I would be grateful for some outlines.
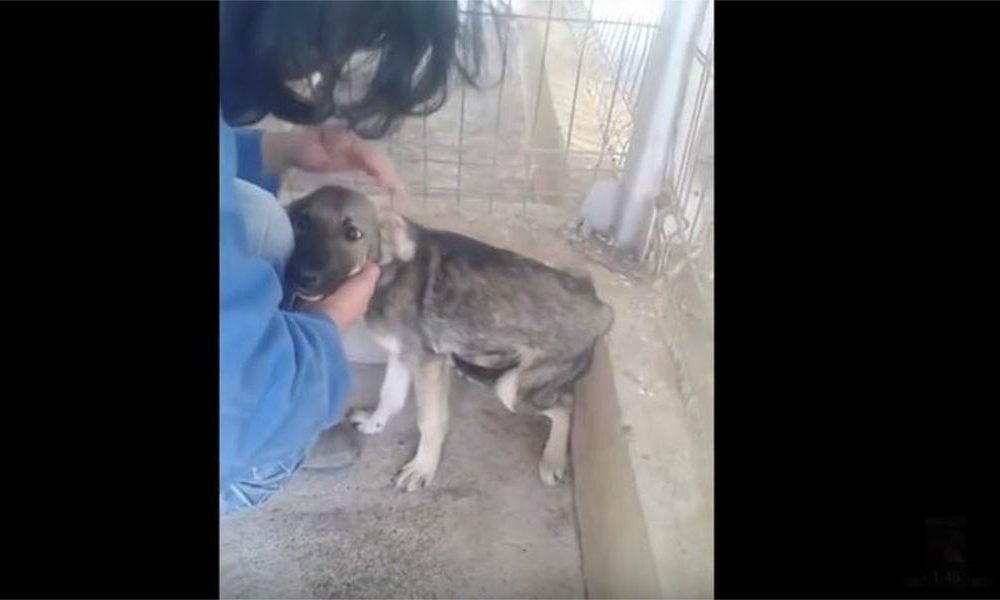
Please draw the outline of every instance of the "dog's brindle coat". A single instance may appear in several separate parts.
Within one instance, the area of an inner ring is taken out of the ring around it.
[[[455,233],[428,229],[392,213],[380,219],[374,205],[358,191],[326,186],[291,204],[288,209],[295,233],[295,249],[286,271],[287,284],[296,295],[308,299],[328,295],[370,259],[381,264],[381,275],[364,320],[389,356],[378,407],[373,411],[355,411],[349,418],[363,434],[381,432],[389,418],[403,407],[412,379],[417,403],[420,441],[416,455],[400,472],[396,485],[411,491],[430,482],[436,472],[447,427],[448,363],[469,377],[492,385],[504,405],[513,412],[543,413],[552,423],[539,468],[542,481],[551,485],[562,478],[566,468],[572,384],[587,370],[597,338],[608,331],[613,321],[612,310],[598,299],[590,282],[522,256]]]

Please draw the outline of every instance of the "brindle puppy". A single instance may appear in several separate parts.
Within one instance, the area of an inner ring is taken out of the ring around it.
[[[288,209],[295,233],[295,250],[286,270],[287,285],[300,297],[314,300],[330,293],[368,261],[379,263],[382,273],[364,320],[389,356],[379,404],[374,411],[355,411],[349,418],[363,434],[380,433],[389,418],[403,407],[412,380],[418,407],[419,445],[415,457],[401,470],[395,485],[412,491],[431,482],[438,465],[448,422],[449,364],[470,377],[493,386],[503,405],[513,412],[541,413],[552,421],[539,469],[542,480],[551,486],[565,475],[573,383],[588,369],[596,340],[610,329],[613,319],[612,309],[597,298],[592,283],[523,256],[452,232],[427,229],[396,214],[381,215],[363,194],[340,187],[325,187],[291,204]]]

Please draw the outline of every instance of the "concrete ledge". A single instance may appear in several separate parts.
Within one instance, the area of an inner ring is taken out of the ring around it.
[[[609,353],[604,340],[598,342],[590,371],[577,383],[571,440],[574,490],[582,556],[582,569],[589,598],[661,598],[654,559],[628,450],[622,431]]]
[[[686,297],[683,289],[675,286],[667,290],[631,281],[598,267],[590,270],[598,295],[615,309],[616,317],[612,331],[599,343],[590,372],[578,383],[572,438],[572,457],[584,577],[593,598],[709,598],[713,597],[713,510],[711,346],[704,330],[682,320],[683,312],[671,308],[675,296]]]

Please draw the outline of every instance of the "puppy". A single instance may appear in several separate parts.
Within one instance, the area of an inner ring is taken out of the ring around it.
[[[363,434],[382,432],[388,420],[402,408],[412,383],[418,408],[419,445],[414,458],[397,474],[396,485],[412,491],[431,482],[437,469],[448,422],[449,366],[494,388],[502,404],[512,412],[545,415],[552,423],[539,466],[540,479],[550,486],[563,478],[566,470],[573,383],[588,369],[597,339],[612,327],[613,310],[598,299],[590,282],[517,254],[455,233],[425,228],[394,213],[381,216],[366,196],[344,187],[323,187],[287,207],[295,235],[295,249],[286,269],[286,284],[298,297],[313,300],[329,294],[370,260],[381,265],[381,275],[364,320],[389,357],[378,406],[374,411],[355,411],[348,417]]]

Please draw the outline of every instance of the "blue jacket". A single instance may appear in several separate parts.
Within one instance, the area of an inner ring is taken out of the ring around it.
[[[347,363],[335,323],[322,316],[280,310],[283,290],[278,275],[269,263],[249,253],[241,214],[234,203],[234,179],[238,177],[276,192],[278,181],[263,174],[259,132],[233,130],[220,119],[220,176],[219,185],[220,229],[220,387],[220,508],[227,513],[258,504],[274,493],[302,461],[306,451],[322,430],[338,421],[350,384]]]

